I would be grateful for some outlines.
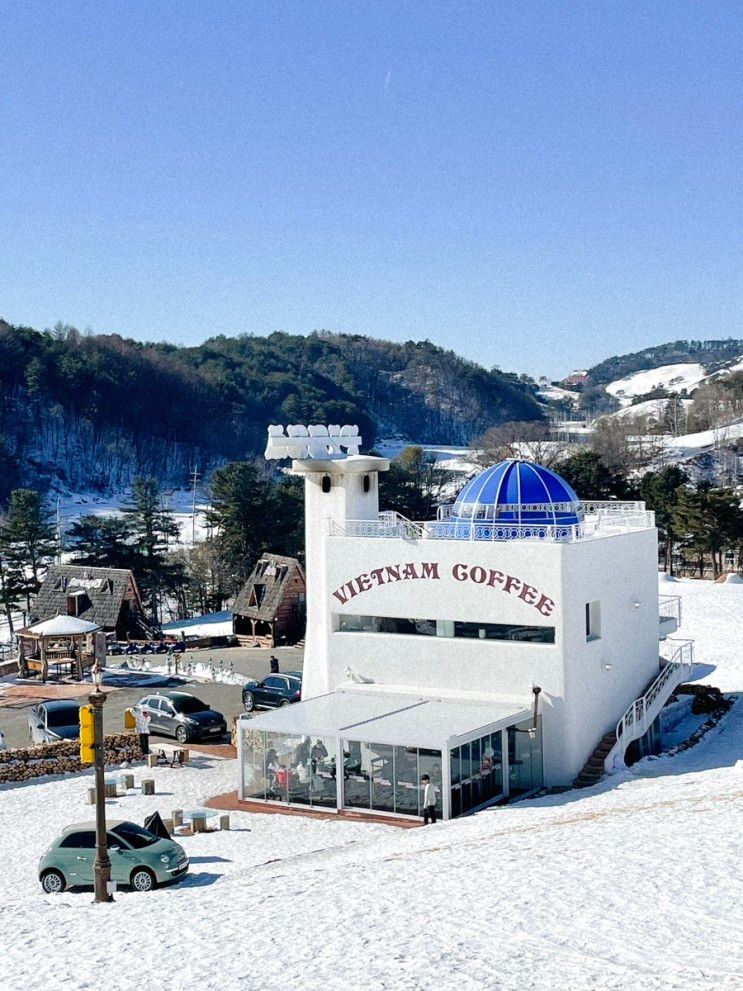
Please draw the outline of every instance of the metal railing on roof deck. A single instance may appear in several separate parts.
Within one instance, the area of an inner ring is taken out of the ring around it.
[[[681,623],[681,597],[673,595],[660,595],[658,600],[659,602],[659,617],[661,621],[674,618],[679,626]]]
[[[639,510],[621,515],[597,513],[574,525],[555,525],[532,523],[495,522],[486,520],[441,521],[413,522],[393,512],[380,513],[377,520],[349,520],[342,524],[330,520],[330,536],[376,537],[394,537],[410,539],[477,540],[503,541],[508,540],[538,540],[550,542],[573,542],[633,530],[646,529],[654,526],[654,514],[646,510]]]
[[[586,515],[624,516],[647,511],[644,501],[629,501],[607,500],[605,501],[584,501],[579,503],[578,511]],[[499,512],[574,512],[576,508],[573,503],[550,503],[548,504],[503,504],[498,506]],[[451,519],[454,504],[437,506],[437,521],[442,522]]]

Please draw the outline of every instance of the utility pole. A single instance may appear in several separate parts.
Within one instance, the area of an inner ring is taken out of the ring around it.
[[[90,707],[81,707],[80,714],[81,725],[80,740],[81,763],[94,763],[95,777],[96,834],[96,856],[94,862],[94,876],[95,902],[109,902],[114,901],[109,889],[111,873],[111,864],[107,847],[104,774],[105,760],[104,753],[103,706],[106,700],[106,694],[102,690],[102,670],[97,661],[92,670],[94,688],[89,697]]]
[[[56,503],[57,554],[56,564],[62,564],[62,528],[61,521],[60,498],[58,495]]]
[[[194,467],[191,474],[193,487],[192,492],[192,546],[195,546],[196,512],[196,488],[200,475],[200,474],[194,465]]]

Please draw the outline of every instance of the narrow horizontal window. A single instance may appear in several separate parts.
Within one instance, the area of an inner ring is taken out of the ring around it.
[[[387,633],[438,637],[555,644],[555,628],[546,626],[526,626],[522,625],[411,618],[380,617],[359,615],[336,614],[336,630],[342,632]]]

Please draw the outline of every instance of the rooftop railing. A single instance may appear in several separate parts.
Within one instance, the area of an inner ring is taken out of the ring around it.
[[[336,536],[369,537],[394,537],[408,539],[471,540],[535,540],[564,543],[590,539],[623,532],[652,528],[655,524],[654,513],[645,509],[642,502],[583,503],[585,514],[581,522],[575,524],[555,525],[526,522],[522,523],[502,522],[485,519],[455,520],[451,518],[451,507],[439,507],[439,518],[433,521],[412,521],[394,512],[381,512],[376,520],[349,520],[342,524],[330,521],[330,534]],[[522,507],[524,512],[534,511]]]

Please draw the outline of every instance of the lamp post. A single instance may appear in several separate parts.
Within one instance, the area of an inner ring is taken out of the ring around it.
[[[88,697],[93,710],[95,759],[94,766],[95,771],[96,823],[96,855],[94,863],[94,876],[95,902],[112,902],[113,898],[108,889],[111,873],[111,864],[108,854],[106,832],[104,764],[103,706],[107,696],[102,690],[102,671],[97,660],[92,669],[94,689]]]

